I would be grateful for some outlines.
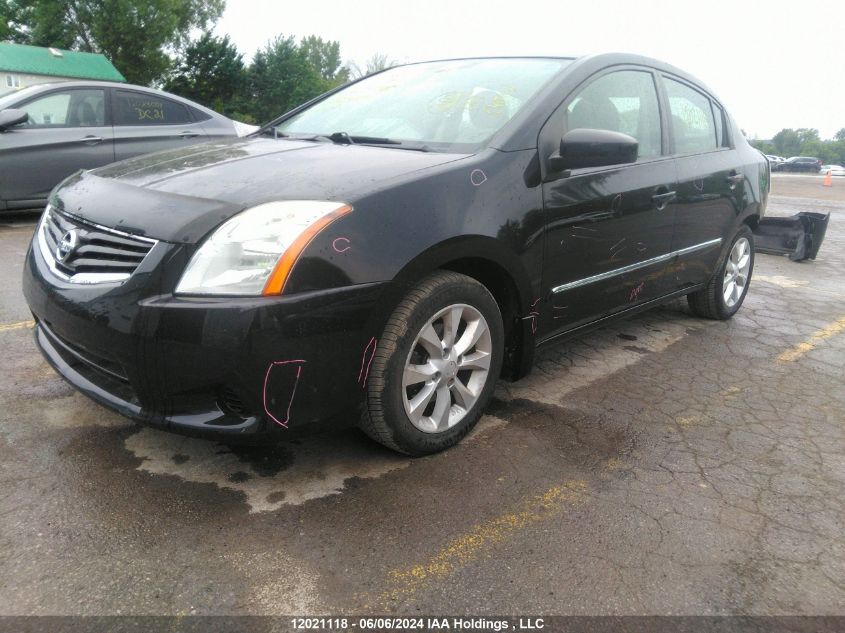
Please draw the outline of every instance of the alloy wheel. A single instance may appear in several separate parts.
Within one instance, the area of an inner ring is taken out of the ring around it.
[[[489,326],[483,315],[474,307],[464,304],[455,304],[440,310],[418,332],[405,364],[402,381],[403,402],[406,414],[415,428],[427,433],[440,433],[458,424],[468,413],[480,396],[488,380],[492,356],[492,341]]]
[[[725,306],[731,308],[740,300],[747,284],[751,263],[751,247],[747,238],[741,237],[734,244],[726,264],[724,278],[722,287]]]

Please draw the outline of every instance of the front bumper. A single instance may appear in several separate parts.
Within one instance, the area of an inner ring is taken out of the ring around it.
[[[374,334],[368,330],[373,308],[383,288],[383,284],[366,284],[324,291],[304,292],[289,297],[229,298],[187,298],[154,291],[171,283],[165,271],[179,268],[179,245],[161,249],[125,283],[84,286],[64,282],[50,272],[42,256],[32,247],[27,255],[23,283],[24,293],[36,321],[35,339],[48,361],[68,382],[98,402],[138,421],[179,432],[204,435],[245,435],[278,432],[340,416],[354,422],[363,393],[360,369],[367,344]]]

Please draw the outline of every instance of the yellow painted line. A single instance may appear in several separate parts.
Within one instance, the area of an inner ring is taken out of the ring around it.
[[[17,322],[12,323],[0,324],[0,332],[22,329],[30,328],[34,327],[34,321],[30,320]]]
[[[807,353],[815,348],[826,339],[845,331],[845,315],[839,319],[816,332],[809,338],[805,341],[780,354],[777,358],[777,362],[782,363],[792,362],[799,359]]]
[[[586,500],[586,483],[582,481],[571,481],[562,485],[553,487],[541,495],[527,499],[514,511],[475,525],[466,533],[454,539],[427,561],[409,568],[391,571],[388,575],[388,589],[381,594],[379,602],[384,606],[403,598],[411,597],[424,587],[448,577],[465,565],[477,559],[483,552],[504,541],[523,528],[561,513],[566,508]]]

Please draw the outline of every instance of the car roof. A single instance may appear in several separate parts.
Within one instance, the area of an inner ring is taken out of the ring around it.
[[[687,72],[666,62],[638,54],[619,52],[607,52],[580,56],[550,55],[524,55],[480,56],[435,59],[412,62],[398,66],[413,65],[440,62],[479,60],[514,59],[533,60],[552,60],[569,61],[575,63],[561,69],[561,74],[569,74],[573,65],[588,65],[607,66],[631,64],[651,67],[669,74],[673,74],[697,85],[708,92],[715,98],[714,94],[703,82]]]

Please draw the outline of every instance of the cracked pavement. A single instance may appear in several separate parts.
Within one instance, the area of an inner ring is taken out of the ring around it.
[[[0,396],[0,614],[302,614],[443,613],[844,615],[845,607],[845,329],[836,325],[845,315],[845,180],[825,190],[818,179],[775,175],[769,215],[788,215],[803,210],[833,212],[818,260],[796,264],[783,257],[758,255],[747,302],[731,322],[719,323],[694,319],[681,301],[539,352],[533,375],[517,383],[502,383],[476,431],[458,448],[416,461],[392,454],[351,428],[251,451],[144,429],[94,404],[65,384],[37,354],[20,288],[21,265],[34,220],[33,216],[0,217],[0,327],[4,360]]]

